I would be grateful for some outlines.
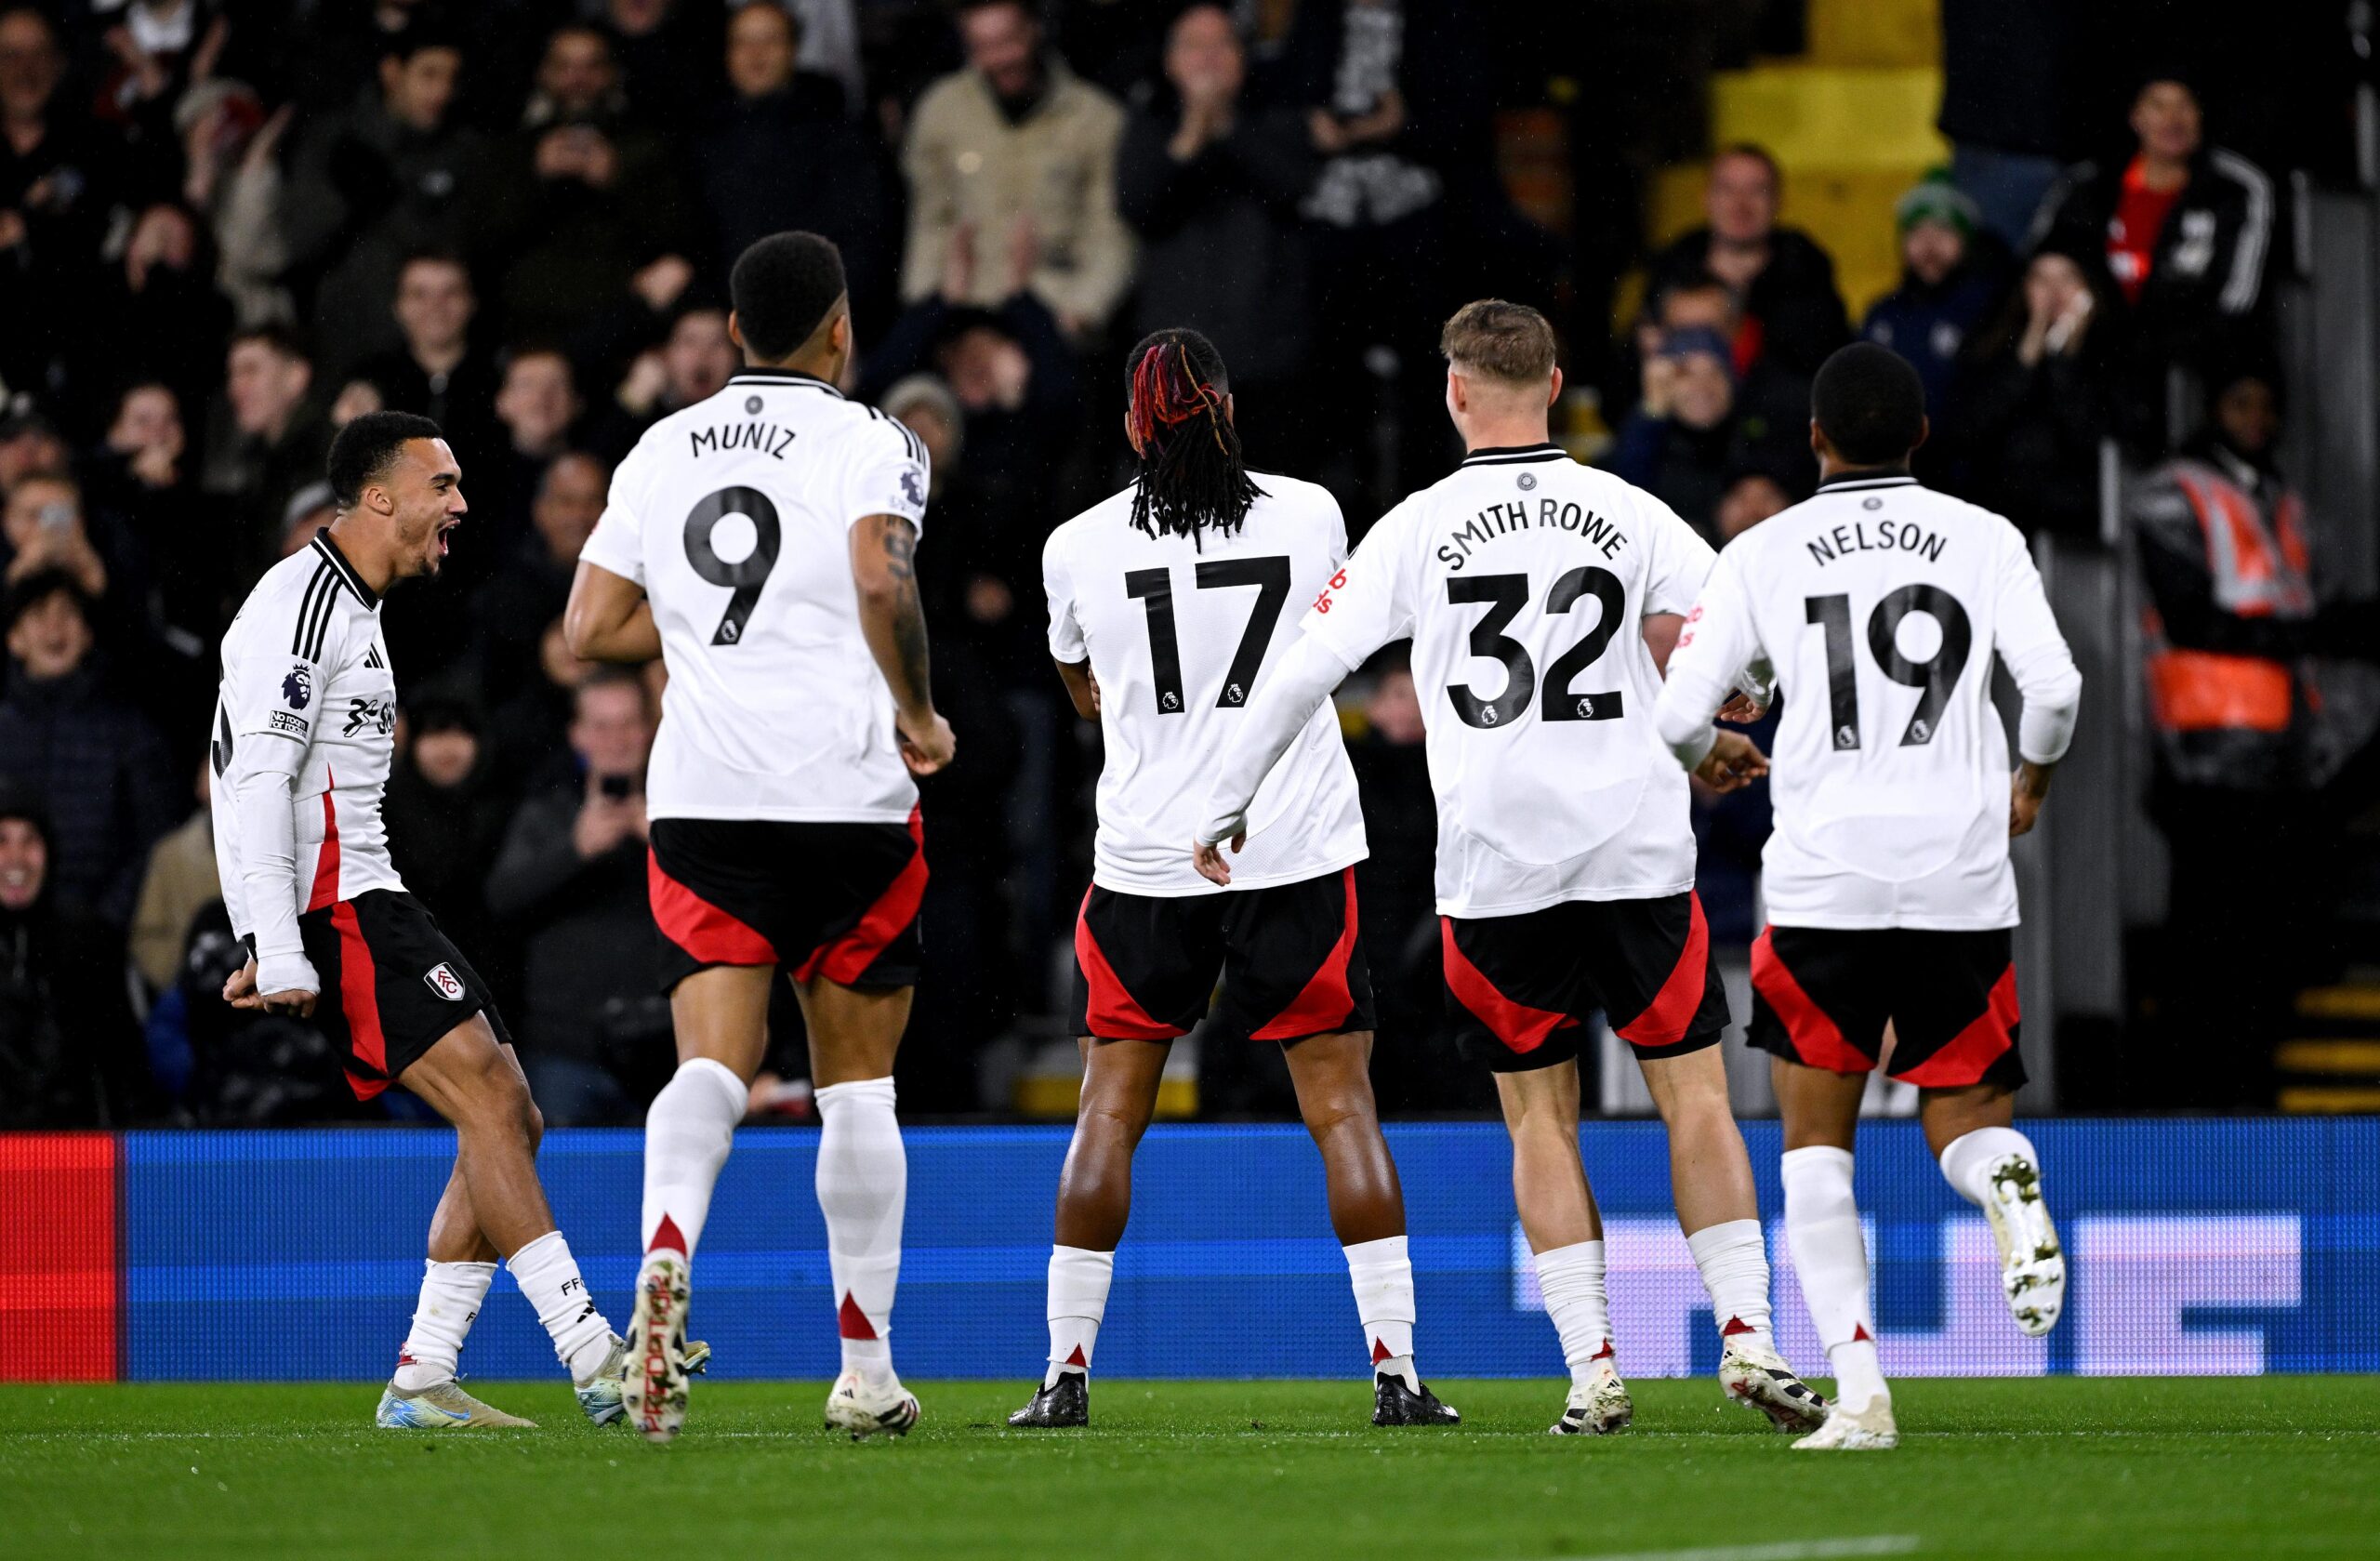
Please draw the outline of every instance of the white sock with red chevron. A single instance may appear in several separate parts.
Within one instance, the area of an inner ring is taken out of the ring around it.
[[[1688,1235],[1686,1240],[1711,1298],[1723,1339],[1750,1334],[1754,1347],[1774,1352],[1769,1295],[1770,1276],[1761,1224],[1756,1218],[1718,1223]]]
[[[1854,1157],[1850,1151],[1831,1146],[1811,1146],[1785,1152],[1781,1160],[1786,1227],[1796,1273],[1811,1318],[1836,1373],[1838,1403],[1854,1411],[1889,1392],[1881,1372],[1870,1297],[1870,1266],[1853,1189]]]
[[[1420,1382],[1414,1360],[1413,1329],[1416,1318],[1415,1287],[1406,1235],[1343,1246],[1372,1371],[1400,1377],[1409,1390],[1419,1392]]]
[[[1616,1366],[1607,1299],[1605,1242],[1599,1238],[1540,1252],[1534,1258],[1540,1296],[1557,1331],[1574,1386],[1586,1386],[1603,1365]]]
[[[411,1326],[401,1351],[392,1384],[402,1392],[416,1392],[456,1376],[460,1348],[491,1285],[497,1267],[495,1263],[426,1261],[424,1276]]]
[[[1052,1386],[1068,1370],[1089,1371],[1112,1283],[1115,1252],[1053,1245],[1048,1269],[1047,1315],[1051,1344],[1043,1387]]]
[[[823,1129],[815,1171],[816,1194],[825,1220],[844,1369],[878,1383],[892,1375],[888,1332],[899,1273],[906,1184],[906,1155],[895,1111],[895,1087],[891,1077],[826,1086],[814,1091]]]
[[[710,1058],[694,1058],[681,1064],[669,1082],[655,1095],[646,1117],[641,1251],[675,1244],[690,1260],[702,1234],[717,1180],[730,1153],[734,1130],[747,1110],[748,1089],[731,1068]]]

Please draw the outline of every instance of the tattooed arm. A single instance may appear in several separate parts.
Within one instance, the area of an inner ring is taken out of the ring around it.
[[[861,626],[870,651],[893,694],[903,759],[914,774],[931,774],[949,762],[956,746],[948,724],[934,709],[930,688],[928,638],[915,573],[916,525],[897,515],[877,514],[865,517],[851,527],[852,567],[858,593]]]

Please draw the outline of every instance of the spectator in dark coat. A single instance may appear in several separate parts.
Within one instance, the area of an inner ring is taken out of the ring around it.
[[[239,332],[229,342],[223,402],[211,422],[201,487],[230,501],[233,512],[227,567],[233,591],[242,592],[280,555],[280,544],[291,499],[322,479],[332,430],[312,397],[314,368],[306,348],[284,327],[268,325]]]
[[[796,68],[802,37],[794,14],[774,0],[754,0],[734,12],[728,24],[725,69],[732,93],[709,112],[691,158],[700,184],[713,251],[724,269],[751,244],[772,232],[798,229],[819,232],[839,244],[854,294],[854,318],[864,330],[878,330],[888,320],[900,239],[892,169],[880,142],[851,124],[844,113],[842,89],[831,77]]]
[[[165,745],[146,717],[105,690],[96,660],[89,602],[70,575],[45,570],[15,581],[7,595],[7,646],[12,662],[7,697],[0,701],[0,781],[40,807],[54,825],[51,873],[60,908],[73,915],[95,915],[120,932],[130,923],[150,848],[178,821],[181,804]]]
[[[619,1071],[640,1060],[667,1065],[669,1011],[655,984],[656,933],[648,903],[643,778],[654,726],[641,678],[627,668],[604,667],[579,685],[569,739],[575,764],[516,813],[485,883],[487,904],[523,940],[522,1000],[515,1023],[521,1060],[549,1124],[628,1124],[636,1120],[641,1093],[632,1097]]]
[[[1693,327],[1666,333],[1659,351],[1646,363],[1642,401],[1621,428],[1608,465],[1620,477],[1652,493],[1715,545],[1717,513],[1733,470],[1746,453],[1747,443],[1736,404],[1737,389],[1727,343],[1713,330]]]
[[[390,39],[377,67],[377,88],[346,111],[319,122],[300,142],[280,203],[279,218],[291,264],[312,286],[314,332],[337,380],[352,364],[403,345],[388,307],[404,258],[426,249],[456,249],[465,238],[464,193],[477,176],[483,145],[476,133],[456,125],[451,112],[464,58],[454,35],[418,20]]]
[[[384,407],[428,417],[438,423],[454,449],[469,457],[494,451],[500,443],[494,406],[501,377],[493,354],[471,339],[479,304],[467,266],[452,252],[425,251],[406,258],[399,271],[390,308],[402,334],[401,347],[366,362],[355,373],[379,389]]]
[[[1862,337],[1897,353],[1917,370],[1937,438],[1948,433],[1955,418],[1950,393],[1963,348],[2007,295],[2010,280],[2004,255],[1993,235],[1978,231],[1976,205],[1944,179],[1928,178],[1902,197],[1895,209],[1905,269],[1899,287],[1871,306],[1861,327]]]
[[[1744,145],[1726,149],[1712,162],[1706,203],[1707,225],[1679,237],[1651,262],[1651,280],[1656,288],[1675,278],[1708,272],[1735,289],[1741,302],[1743,321],[1733,346],[1739,372],[1764,360],[1798,376],[1813,376],[1828,355],[1849,339],[1851,334],[1830,256],[1806,234],[1776,223],[1782,175],[1773,158],[1761,148]]]
[[[1956,379],[1955,484],[1960,494],[2011,519],[2029,535],[2041,531],[2090,538],[2099,532],[2099,475],[2102,441],[2118,430],[2121,319],[2111,318],[2104,272],[2093,253],[2071,254],[2052,248],[2036,255],[1996,324],[1978,339]]]
[[[560,455],[547,467],[532,509],[533,533],[479,589],[472,600],[470,615],[481,698],[493,704],[508,698],[536,674],[539,634],[565,607],[576,562],[604,507],[610,472],[599,458],[579,451]]]
[[[1161,104],[1130,112],[1117,156],[1118,209],[1141,238],[1139,283],[1130,331],[1137,338],[1163,326],[1192,326],[1213,340],[1230,365],[1239,426],[1259,431],[1295,417],[1296,385],[1308,352],[1311,307],[1309,248],[1297,209],[1317,171],[1308,127],[1296,110],[1258,108],[1245,99],[1247,63],[1244,48],[1223,7],[1200,4],[1183,13],[1170,31],[1163,72],[1170,91]],[[1308,451],[1283,442],[1250,454],[1258,465],[1296,472]]]
[[[741,355],[729,334],[727,311],[707,304],[683,309],[670,325],[665,341],[638,354],[608,403],[596,411],[588,421],[585,443],[602,458],[615,465],[632,450],[646,430],[662,417],[717,393],[742,365]]]
[[[120,1127],[143,1111],[151,1092],[124,975],[122,931],[59,903],[51,872],[52,846],[43,811],[20,794],[0,792],[0,1128],[31,1130]]]
[[[432,911],[458,945],[477,949],[488,944],[486,909],[481,894],[482,868],[501,835],[505,800],[490,782],[478,716],[459,700],[432,697],[415,702],[405,709],[403,737],[388,786],[384,808],[391,859],[409,890]]]
[[[2199,99],[2187,82],[2162,73],[2143,84],[2130,112],[2137,150],[2122,165],[2083,163],[2069,170],[2044,200],[2035,231],[2036,245],[2099,254],[2115,284],[2131,340],[2125,391],[2149,406],[2164,406],[2166,370],[2176,363],[2201,371],[2255,336],[2275,218],[2274,191],[2266,173],[2236,153],[2205,144]]]

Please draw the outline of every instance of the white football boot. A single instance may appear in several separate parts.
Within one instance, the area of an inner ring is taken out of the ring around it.
[[[682,1427],[688,1405],[686,1316],[690,1302],[690,1265],[684,1254],[663,1247],[648,1252],[637,1277],[623,1381],[623,1407],[629,1423],[649,1441],[661,1445],[673,1439]]]
[[[1602,1361],[1587,1384],[1573,1383],[1563,1415],[1549,1430],[1556,1435],[1607,1435],[1625,1429],[1633,1421],[1633,1402],[1625,1386],[1609,1360]]]
[[[1773,1348],[1752,1343],[1755,1336],[1746,1332],[1725,1339],[1718,1378],[1727,1397],[1764,1413],[1779,1432],[1804,1433],[1818,1430],[1828,1419],[1829,1404],[1805,1385]]]
[[[1793,1450],[1888,1450],[1897,1446],[1897,1434],[1889,1396],[1879,1395],[1856,1411],[1844,1409],[1838,1402],[1831,1409],[1824,1424],[1817,1431],[1792,1443]]]
[[[904,1388],[896,1377],[888,1376],[880,1384],[870,1384],[857,1370],[845,1370],[835,1382],[825,1408],[824,1420],[827,1428],[846,1431],[854,1442],[877,1435],[904,1436],[917,1422],[921,1414],[917,1399]]]
[[[392,1382],[387,1387],[375,1413],[375,1425],[380,1428],[438,1431],[485,1428],[535,1428],[536,1422],[504,1413],[465,1393],[453,1378],[413,1392],[403,1392]]]
[[[2026,1155],[2014,1153],[2003,1157],[1990,1168],[1984,1209],[2000,1255],[2004,1296],[2018,1328],[2029,1336],[2046,1335],[2061,1316],[2067,1271],[2057,1237],[2041,1193],[2039,1171]]]

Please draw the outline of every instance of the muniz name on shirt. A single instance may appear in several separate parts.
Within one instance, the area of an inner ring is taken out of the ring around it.
[[[1529,529],[1556,529],[1572,533],[1599,548],[1606,559],[1615,559],[1629,541],[1614,523],[1577,502],[1548,497],[1536,498],[1534,509],[1527,499],[1489,504],[1463,524],[1449,531],[1435,556],[1458,574],[1474,550],[1499,536]]]
[[[690,430],[691,456],[744,450],[765,454],[780,461],[786,460],[785,453],[797,437],[796,430],[774,423],[756,419]]]

